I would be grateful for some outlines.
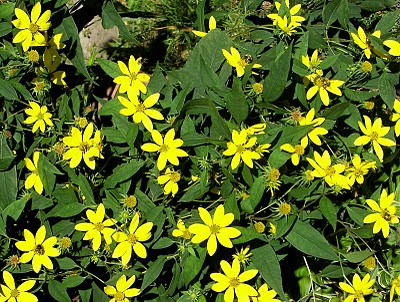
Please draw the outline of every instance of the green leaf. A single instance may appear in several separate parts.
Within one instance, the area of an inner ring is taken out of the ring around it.
[[[358,251],[345,254],[342,255],[350,262],[353,263],[359,263],[366,259],[372,255],[373,255],[373,251],[367,250],[363,250],[365,251]]]
[[[265,78],[264,83],[263,97],[265,102],[272,102],[276,100],[281,96],[285,89],[290,69],[291,64],[292,48],[292,43],[289,48],[279,55],[276,59],[269,72],[268,76]]]
[[[319,232],[308,223],[298,220],[294,225],[292,229],[285,238],[291,244],[297,249],[309,255],[319,258],[330,260],[338,260],[338,256],[329,243]]]
[[[264,177],[260,175],[254,182],[250,189],[250,194],[249,198],[245,199],[241,202],[241,207],[243,211],[250,214],[254,213],[254,211],[257,206],[260,202],[265,190],[266,186],[266,181]]]
[[[54,280],[50,280],[48,283],[48,290],[50,294],[56,301],[63,302],[70,302],[71,300],[71,298],[69,297],[65,287],[64,288],[63,284],[58,281]]]
[[[376,31],[379,30],[381,31],[381,35],[384,35],[390,32],[390,31],[395,25],[397,20],[400,16],[400,12],[398,10],[396,11],[386,13],[381,19],[380,19],[375,28]]]
[[[247,118],[249,111],[248,105],[245,99],[246,99],[245,95],[242,89],[242,83],[238,78],[234,78],[233,87],[226,96],[225,100],[227,108],[231,114],[238,124],[242,122]]]
[[[80,203],[68,203],[66,204],[62,203],[58,203],[47,215],[47,217],[59,217],[61,218],[72,217],[80,213],[85,209],[89,207],[84,205]]]
[[[23,99],[28,100],[33,100],[33,98],[31,94],[28,89],[25,88],[25,86],[18,82],[14,81],[9,81],[9,82],[16,90],[17,91],[22,95]]]
[[[114,169],[112,175],[108,177],[105,181],[104,186],[106,188],[114,188],[117,184],[122,182],[130,178],[137,173],[144,164],[144,161],[137,161],[135,160],[128,163],[124,164],[123,164]]]
[[[348,0],[341,0],[337,12],[338,16],[338,20],[342,27],[346,29],[348,29],[349,17],[349,5]]]
[[[386,104],[391,109],[393,109],[394,103],[394,101],[396,97],[396,91],[394,86],[390,80],[387,73],[385,72],[380,76],[378,84],[379,93],[381,97]]]
[[[371,12],[375,12],[379,11],[384,10],[391,7],[395,4],[395,1],[393,0],[366,0],[361,2],[360,7],[364,10],[370,11]]]
[[[73,259],[66,257],[62,257],[64,258],[56,258],[56,262],[57,261],[60,268],[60,269],[65,270],[69,270],[79,266],[72,260]]]
[[[14,11],[15,5],[15,3],[7,2],[9,3],[2,3],[0,6],[0,19],[3,19],[8,17],[12,15]]]
[[[47,158],[44,154],[40,153],[38,163],[38,171],[40,179],[42,182],[46,192],[49,196],[52,192],[55,184],[56,177],[55,174],[62,174]]]
[[[344,112],[350,104],[350,102],[346,102],[344,103],[340,103],[328,108],[329,109],[324,110],[323,114],[321,115],[324,117],[328,120],[336,120],[340,117],[344,115]]]
[[[346,208],[351,219],[359,225],[361,226],[364,224],[363,221],[366,216],[368,213],[368,211],[366,209],[355,206],[347,206]]]
[[[84,174],[80,173],[78,177],[78,180],[77,184],[78,184],[82,194],[86,198],[86,202],[91,203],[95,203],[93,192],[90,184]]]
[[[327,27],[328,27],[337,20],[339,16],[339,12],[338,11],[341,5],[342,0],[335,0],[331,1],[324,7],[322,15],[323,20],[323,24]]]
[[[28,202],[29,198],[30,197],[26,196],[15,201],[7,206],[2,212],[2,216],[6,222],[6,217],[9,216],[13,218],[15,222],[16,221],[17,221],[25,207],[26,203]]]
[[[2,37],[8,34],[12,31],[12,27],[10,23],[8,22],[1,22],[0,25],[0,37]]]
[[[139,42],[132,36],[124,22],[116,10],[114,6],[113,1],[106,0],[103,4],[102,9],[102,22],[103,28],[107,29],[111,29],[112,27],[117,26],[121,34],[127,39],[132,42],[137,43]]]
[[[93,81],[86,67],[85,61],[82,48],[80,41],[78,30],[74,20],[72,16],[68,16],[63,18],[61,23],[58,27],[54,29],[54,33],[63,33],[63,42],[66,42],[67,47],[65,53],[68,59],[70,59],[73,64],[81,74],[83,74],[89,81]]]
[[[0,188],[8,188],[5,190],[0,190],[0,207],[1,209],[5,209],[5,208],[16,200],[18,190],[17,181],[17,175],[16,168],[15,166],[9,170],[1,172],[0,173]]]
[[[194,250],[198,252],[198,257],[195,256],[191,254],[189,254],[186,258],[184,262],[182,275],[183,275],[184,282],[187,287],[193,279],[198,275],[202,268],[204,263],[205,258],[207,253],[207,249],[206,248],[194,247]]]
[[[119,68],[118,64],[109,60],[104,59],[100,58],[98,58],[96,59],[103,71],[112,78],[116,78],[118,76],[122,75],[122,73]]]
[[[277,292],[281,299],[286,300],[282,284],[282,276],[280,267],[278,259],[276,254],[273,248],[268,243],[258,248],[253,249],[252,252],[253,255],[252,258],[254,265],[258,270],[260,274],[267,283],[269,285]]]
[[[337,213],[336,209],[331,201],[325,196],[323,196],[320,200],[319,204],[319,208],[324,217],[325,217],[332,226],[335,232],[336,230],[337,217]]]
[[[323,269],[318,275],[322,277],[331,278],[341,279],[345,276],[349,275],[349,274],[354,272],[354,269],[346,266],[340,265],[331,264]]]
[[[9,169],[15,157],[15,156],[12,152],[8,146],[4,133],[1,133],[0,136],[0,171],[3,171]]]
[[[142,285],[140,289],[141,293],[145,289],[154,281],[158,278],[164,266],[164,265],[168,260],[166,256],[159,256],[156,261],[152,262],[154,263],[149,263],[149,266],[144,275]]]
[[[18,100],[18,96],[14,88],[6,81],[2,79],[0,79],[0,95],[3,95],[5,99],[12,100]]]
[[[92,301],[101,302],[109,302],[110,300],[109,296],[108,296],[104,293],[103,289],[101,289],[97,286],[95,282],[93,282],[92,285],[92,292],[93,296]]]

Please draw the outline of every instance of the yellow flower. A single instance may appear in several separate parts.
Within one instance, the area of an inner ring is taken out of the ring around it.
[[[252,86],[253,91],[258,95],[262,93],[264,88],[262,83],[254,83]]]
[[[242,77],[244,75],[245,71],[245,67],[249,64],[245,57],[241,57],[241,56],[239,52],[236,48],[230,47],[230,52],[224,49],[222,49],[223,54],[227,61],[229,65],[233,66],[232,67],[236,68],[237,75],[238,77]],[[256,63],[251,67],[254,68],[258,68],[262,67],[261,65]]]
[[[179,188],[177,183],[178,183],[181,178],[181,174],[178,172],[171,170],[167,168],[163,175],[158,176],[157,180],[158,184],[163,185],[164,185],[164,194],[167,195],[172,193],[172,196],[175,196],[178,191]]]
[[[52,128],[53,124],[51,120],[52,114],[48,112],[47,106],[40,106],[40,105],[36,103],[31,101],[29,104],[31,108],[26,109],[25,112],[29,117],[23,123],[30,124],[34,123],[32,130],[33,133],[35,133],[39,127],[42,134],[45,130],[45,126],[46,124]]]
[[[118,96],[119,102],[126,108],[120,109],[119,113],[125,116],[132,116],[133,121],[137,124],[142,123],[146,129],[150,132],[153,130],[153,126],[152,122],[150,118],[157,120],[163,120],[164,118],[162,114],[158,111],[150,108],[154,106],[157,102],[161,94],[157,93],[153,94],[146,98],[143,103],[138,100],[137,94],[133,93],[132,90],[128,90],[128,96],[129,100],[124,97]]]
[[[53,269],[53,264],[49,257],[56,257],[60,255],[60,251],[53,246],[57,243],[57,237],[53,236],[45,240],[46,234],[46,228],[42,225],[37,231],[35,236],[28,230],[24,228],[24,237],[25,241],[19,241],[15,244],[18,249],[24,252],[20,258],[20,263],[29,263],[32,259],[32,264],[34,272],[38,273],[40,270],[42,265],[49,269]]]
[[[207,32],[211,32],[210,31],[215,29],[216,27],[216,21],[214,17],[212,15],[209,20],[209,31]],[[195,30],[192,30],[193,34],[197,35],[198,36],[203,37],[208,33],[204,32]]]
[[[47,69],[51,74],[51,81],[55,84],[57,85],[66,87],[67,85],[64,79],[66,76],[66,72],[64,71],[56,71],[56,70],[61,63],[61,58],[57,51],[58,50],[53,49],[49,48],[51,49],[46,49],[46,50],[43,55],[43,58],[44,64]]]
[[[280,179],[280,174],[281,176],[279,169],[271,167],[268,167],[266,171],[267,186],[269,191],[270,191],[272,196],[274,196],[274,190],[278,190],[279,189],[282,182]]]
[[[142,150],[149,152],[159,152],[159,156],[157,162],[157,167],[160,171],[164,169],[166,165],[167,161],[176,166],[179,165],[179,161],[178,157],[186,157],[189,155],[183,150],[178,148],[184,144],[183,139],[175,139],[175,129],[170,129],[163,138],[159,131],[155,130],[151,132],[152,137],[155,143],[146,143],[141,146]]]
[[[134,253],[141,258],[147,258],[147,252],[145,246],[141,243],[150,239],[151,235],[150,231],[153,226],[153,222],[148,222],[144,224],[139,227],[139,213],[136,213],[133,218],[130,224],[129,229],[129,233],[127,234],[123,232],[117,232],[113,235],[113,239],[118,243],[112,255],[113,258],[117,258],[121,257],[122,263],[123,265],[127,265],[131,258],[133,249]]]
[[[270,233],[274,235],[276,235],[277,227],[277,226],[270,222],[269,221],[270,229]]]
[[[31,293],[27,292],[29,290],[36,284],[36,280],[29,280],[22,283],[17,287],[16,287],[14,279],[11,273],[7,271],[3,271],[3,278],[5,285],[1,284],[2,294],[0,294],[0,301],[5,302],[5,301],[14,302],[16,301],[21,302],[37,302],[38,298]]]
[[[315,170],[314,169],[312,173],[314,177],[323,178],[329,186],[339,185],[341,187],[345,189],[350,189],[349,181],[348,178],[341,174],[341,173],[345,171],[345,164],[339,164],[331,165],[331,159],[329,155],[328,151],[324,150],[322,157],[317,151],[314,151],[314,159],[307,158],[307,160]]]
[[[390,224],[395,224],[399,223],[399,219],[396,215],[397,208],[393,203],[395,195],[394,192],[387,196],[387,191],[383,188],[379,201],[379,206],[377,202],[371,199],[367,199],[366,201],[369,206],[375,213],[367,215],[364,219],[363,223],[375,223],[373,229],[373,234],[377,233],[382,230],[382,234],[386,239],[388,237],[390,228]]]
[[[304,65],[308,67],[309,70],[314,72],[319,66],[322,62],[319,58],[318,55],[318,51],[316,48],[313,53],[311,57],[311,61],[308,55],[302,56],[301,60]]]
[[[299,164],[300,158],[305,152],[305,148],[307,147],[307,143],[309,143],[305,140],[301,140],[301,141],[300,145],[298,145],[292,146],[292,145],[288,143],[281,146],[280,149],[290,153],[292,153],[291,158],[291,160],[294,166],[296,166]]]
[[[121,76],[117,76],[114,80],[114,83],[120,84],[120,93],[124,93],[131,90],[132,94],[140,95],[140,91],[145,94],[147,93],[147,88],[144,83],[150,81],[150,76],[144,73],[139,73],[142,66],[141,62],[141,58],[135,59],[134,56],[130,56],[128,66],[127,66],[121,61],[117,62],[121,72],[125,75]]]
[[[389,53],[390,55],[395,56],[400,56],[400,43],[398,41],[392,40],[386,40],[382,43],[386,46],[390,48]]]
[[[303,126],[313,125],[313,128],[308,132],[306,136],[302,138],[300,146],[307,146],[308,144],[308,139],[309,139],[315,144],[319,146],[322,144],[322,143],[319,137],[321,135],[326,135],[328,132],[328,130],[322,127],[317,127],[320,126],[325,120],[325,118],[318,118],[314,119],[315,115],[315,109],[311,107],[311,110],[307,113],[306,117],[300,117],[299,122],[300,125]]]
[[[392,302],[394,297],[394,293],[396,292],[399,297],[400,295],[400,275],[398,275],[398,277],[392,281],[392,286],[390,292],[390,302]]]
[[[395,131],[396,137],[399,136],[400,136],[400,101],[397,99],[396,98],[394,102],[394,106],[393,108],[395,112],[390,116],[390,120],[393,122],[396,122],[395,127]]]
[[[363,261],[365,267],[369,270],[371,270],[375,268],[376,266],[376,262],[375,257],[372,256],[368,257],[368,258],[364,260],[364,263]]]
[[[225,213],[224,205],[219,205],[216,209],[214,214],[212,218],[209,212],[205,209],[201,207],[198,209],[200,217],[205,224],[201,224],[197,223],[189,226],[189,232],[195,235],[191,241],[196,244],[200,243],[208,239],[207,244],[207,249],[210,256],[214,255],[217,249],[217,239],[222,246],[232,249],[233,245],[230,238],[235,238],[240,236],[241,232],[237,229],[233,227],[227,227],[232,223],[234,219],[234,213]]]
[[[116,285],[116,287],[108,285],[104,288],[104,292],[108,295],[114,297],[108,302],[128,302],[131,300],[127,298],[132,298],[138,296],[140,293],[140,289],[136,288],[130,288],[133,284],[134,283],[136,278],[135,275],[132,276],[127,280],[125,275],[123,275],[117,280]]]
[[[364,31],[360,26],[358,29],[358,35],[354,33],[350,33],[354,41],[363,51],[366,57],[369,59],[371,55],[371,50],[373,51],[380,56],[382,55],[375,49],[374,49]],[[380,30],[373,32],[372,36],[379,38],[380,38],[381,34]]]
[[[253,160],[260,159],[260,155],[256,152],[251,149],[255,145],[257,141],[257,137],[252,137],[247,141],[247,130],[242,129],[240,133],[233,129],[232,136],[232,142],[227,142],[227,150],[223,151],[223,155],[228,156],[234,156],[231,162],[231,167],[233,171],[240,163],[242,160],[248,167],[253,168]]]
[[[238,260],[234,259],[231,267],[227,261],[223,260],[219,263],[224,274],[220,273],[211,273],[210,275],[211,279],[217,282],[212,285],[211,289],[217,292],[221,292],[225,291],[224,298],[224,302],[234,302],[234,296],[238,297],[238,302],[245,302],[249,301],[249,297],[257,296],[257,291],[252,287],[244,282],[248,281],[252,279],[258,274],[258,270],[252,269],[240,273],[240,264]]]
[[[258,296],[256,297],[252,297],[252,302],[281,302],[281,300],[277,299],[275,299],[276,294],[277,295],[276,291],[272,290],[273,289],[269,290],[268,285],[264,283],[258,290]]]
[[[74,168],[78,166],[83,158],[84,162],[90,169],[95,170],[95,162],[94,157],[101,158],[100,150],[101,142],[101,135],[99,131],[96,131],[94,138],[92,138],[94,127],[93,123],[89,123],[86,127],[83,133],[76,127],[72,127],[71,136],[64,137],[63,140],[64,144],[69,147],[69,150],[65,152],[63,156],[63,160],[70,160],[70,167]]]
[[[389,131],[391,127],[386,127],[382,126],[382,122],[381,118],[376,119],[372,125],[370,117],[364,115],[365,127],[359,120],[358,124],[360,129],[364,135],[360,136],[354,141],[354,145],[357,146],[365,145],[371,142],[374,150],[377,156],[382,163],[384,154],[380,145],[389,147],[397,145],[395,142],[389,139],[384,137]]]
[[[347,175],[349,178],[349,185],[352,187],[356,180],[358,184],[362,184],[364,181],[364,175],[368,174],[370,168],[374,168],[375,166],[375,161],[366,161],[362,162],[360,156],[357,154],[355,154],[352,160],[352,164],[354,165],[346,170],[350,173]]]
[[[266,228],[264,223],[260,221],[259,221],[255,223],[254,226],[256,231],[261,234],[264,233],[265,229]]]
[[[105,208],[103,204],[99,204],[95,213],[91,208],[86,211],[86,215],[90,223],[79,223],[75,226],[75,230],[86,232],[85,237],[84,235],[83,240],[92,240],[92,247],[95,252],[100,248],[101,242],[103,237],[107,245],[111,244],[112,242],[111,236],[116,230],[110,227],[116,224],[116,220],[111,218],[104,220],[105,216]]]
[[[291,21],[289,24],[287,16],[285,16],[282,18],[279,16],[276,18],[277,24],[284,34],[290,36],[294,33],[296,32],[295,28],[301,26],[301,24],[296,22]]]
[[[33,162],[28,158],[24,158],[25,164],[25,166],[32,172],[27,178],[25,181],[25,189],[29,189],[33,187],[38,194],[42,194],[43,190],[43,184],[39,176],[38,169],[38,162],[40,154],[41,153],[36,151],[33,155]]]
[[[40,17],[41,11],[41,6],[40,2],[37,2],[32,9],[30,18],[23,10],[15,7],[15,14],[17,19],[12,21],[12,24],[17,28],[21,30],[13,39],[13,43],[22,43],[23,50],[27,51],[31,44],[33,40],[42,45],[45,41],[45,36],[41,33],[46,31],[50,28],[51,24],[49,21],[51,14],[51,10],[46,10]]]
[[[307,92],[306,96],[307,100],[309,100],[313,98],[318,91],[323,104],[328,107],[330,100],[328,92],[330,92],[336,95],[341,96],[342,94],[341,90],[338,88],[341,86],[345,83],[345,81],[328,79],[319,75],[315,75],[315,76],[310,77],[311,80],[314,85]]]
[[[281,215],[288,215],[292,212],[292,208],[291,204],[286,202],[282,202],[279,206],[278,210]]]
[[[296,25],[300,25],[299,21],[300,22],[302,22],[306,19],[304,17],[300,16],[294,16],[300,11],[301,7],[301,4],[298,4],[290,8],[290,5],[289,0],[285,0],[286,7],[289,9],[290,16],[291,18],[291,22]],[[275,25],[279,22],[277,20],[279,16],[279,15],[275,13],[267,15],[267,17],[268,17],[274,21],[273,24],[274,25]],[[277,2],[274,3],[277,10],[279,12],[281,5],[281,3],[277,1]]]
[[[177,237],[182,237],[187,240],[190,240],[192,235],[188,228],[186,228],[184,222],[180,219],[178,219],[177,226],[178,229],[174,229],[172,232],[172,236]]]
[[[362,280],[361,279],[360,277],[356,272],[353,277],[352,284],[353,285],[350,285],[344,282],[340,282],[339,285],[342,290],[349,294],[345,300],[343,301],[346,302],[352,302],[355,300],[358,302],[363,302],[365,301],[364,296],[369,295],[373,293],[373,289],[371,288],[374,284],[376,280],[370,280],[370,274],[366,274]]]
[[[250,246],[248,246],[245,248],[241,247],[240,252],[237,249],[236,252],[233,256],[233,258],[238,260],[241,264],[247,264],[249,260],[252,255],[253,254],[249,252],[250,250]]]
[[[258,135],[265,134],[265,130],[267,125],[265,124],[267,123],[261,123],[250,126],[246,129],[247,133],[247,135],[251,136],[254,135]]]

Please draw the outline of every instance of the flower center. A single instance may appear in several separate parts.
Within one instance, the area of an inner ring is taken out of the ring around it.
[[[137,112],[143,112],[147,109],[146,108],[143,103],[139,103],[136,108]]]
[[[82,142],[79,147],[80,150],[84,153],[88,151],[90,147],[88,143],[86,142]]]
[[[392,216],[388,210],[386,209],[384,210],[382,210],[381,215],[387,222],[390,222],[392,218]]]
[[[169,175],[171,176],[169,176],[171,181],[175,183],[177,183],[181,178],[181,176],[179,172],[174,172]]]
[[[279,177],[280,177],[280,173],[278,169],[274,168],[272,168],[268,175],[268,178],[269,180],[275,182],[273,181],[278,181]]]
[[[363,171],[361,169],[357,168],[354,170],[354,174],[356,178],[358,178],[364,175]]]
[[[334,167],[330,166],[328,168],[327,167],[325,171],[327,175],[328,176],[333,176],[335,174],[335,170]]]
[[[280,213],[284,215],[286,215],[290,214],[291,210],[291,205],[287,203],[282,203],[279,208]]]
[[[231,278],[229,281],[229,286],[235,288],[239,286],[240,285],[240,281],[239,281],[238,277],[233,277],[235,278]]]
[[[168,145],[164,144],[163,143],[160,147],[160,151],[161,153],[168,152],[169,148],[170,149]]]
[[[117,301],[123,301],[125,298],[125,294],[121,292],[117,291],[114,296],[114,299]]]
[[[38,82],[36,82],[35,85],[35,89],[38,91],[42,91],[45,87],[45,83],[42,81]]]
[[[315,85],[319,87],[320,88],[326,88],[330,86],[330,82],[329,79],[323,78],[324,77],[320,77],[315,80]]]
[[[37,117],[38,120],[43,120],[43,114],[40,112],[39,112],[36,117]]]
[[[29,26],[29,30],[32,34],[36,34],[39,30],[39,26],[33,23],[32,22]]]
[[[304,147],[300,145],[297,145],[296,144],[294,153],[298,155],[303,155],[304,153]]]
[[[214,224],[213,223],[210,227],[211,234],[217,234],[219,232],[220,228],[218,225]]]
[[[136,80],[137,76],[137,73],[130,73],[130,76],[129,77],[131,81],[131,85],[132,83],[132,82]]]
[[[379,135],[376,131],[372,131],[370,135],[369,136],[372,141],[374,141],[378,139]]]
[[[188,229],[186,229],[183,231],[183,235],[182,235],[184,239],[190,240],[189,239],[191,238],[191,234]]]
[[[102,222],[99,222],[94,224],[95,225],[95,229],[100,232],[104,229],[104,226]]]
[[[241,145],[237,146],[237,148],[236,153],[241,154],[245,151],[245,148]]]
[[[128,242],[132,245],[136,244],[138,241],[138,237],[134,234],[128,234],[127,239]]]
[[[248,65],[248,63],[246,59],[247,58],[242,58],[238,61],[238,65],[244,68]]]
[[[10,296],[15,298],[19,296],[19,292],[18,289],[13,289],[12,291],[11,289]]]
[[[36,245],[34,249],[34,253],[40,255],[44,255],[45,253],[45,251],[43,245],[39,244],[37,245]]]
[[[362,291],[358,290],[356,290],[354,294],[355,299],[360,299],[364,297],[364,295]]]

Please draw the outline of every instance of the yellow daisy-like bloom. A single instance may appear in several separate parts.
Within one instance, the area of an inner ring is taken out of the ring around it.
[[[192,235],[188,228],[186,228],[184,222],[180,219],[178,219],[177,224],[177,228],[179,229],[174,229],[172,232],[172,236],[177,237],[181,237],[187,240],[190,240],[192,236]]]
[[[261,159],[261,156],[256,152],[251,149],[254,147],[257,141],[257,137],[252,137],[247,141],[247,130],[242,129],[239,134],[239,132],[233,129],[232,136],[232,142],[227,142],[227,150],[223,151],[223,155],[228,156],[233,156],[231,163],[232,170],[236,169],[242,160],[248,167],[253,168],[253,160]]]
[[[283,33],[289,36],[290,36],[294,33],[296,33],[295,27],[296,28],[302,25],[301,24],[296,22],[290,21],[292,22],[288,22],[288,20],[287,16],[282,17],[278,16],[276,19],[278,27],[280,28]]]
[[[396,122],[394,130],[395,130],[396,137],[399,136],[400,136],[400,101],[397,99],[395,99],[394,104],[394,108],[393,106],[394,111],[390,117],[390,119],[392,122]]]
[[[358,35],[354,33],[350,33],[354,41],[363,51],[366,57],[369,59],[371,55],[371,51],[372,51],[378,55],[381,56],[381,54],[375,49],[374,49],[369,40],[363,29],[360,26],[357,31]],[[381,34],[380,30],[373,32],[372,36],[379,38],[380,38]]]
[[[181,179],[181,175],[179,172],[171,170],[167,168],[163,175],[158,176],[157,180],[158,184],[163,185],[164,185],[164,194],[167,195],[172,193],[172,196],[175,196],[179,189],[178,184],[177,184],[180,180]]]
[[[135,275],[132,276],[127,280],[125,275],[123,275],[117,280],[116,285],[116,287],[108,285],[104,288],[104,292],[108,295],[114,297],[108,302],[128,302],[131,300],[127,298],[132,298],[138,296],[140,293],[140,289],[136,288],[129,288],[132,286],[136,279]]]
[[[288,143],[281,146],[280,149],[292,154],[291,156],[291,160],[294,166],[296,166],[299,164],[300,158],[305,153],[305,149],[307,146],[307,141],[305,140],[301,140],[301,143],[298,145],[292,146],[292,145]]]
[[[395,56],[400,56],[400,43],[398,41],[392,40],[386,40],[382,43],[386,46],[390,48],[389,53],[390,55]]]
[[[209,32],[215,29],[216,27],[216,21],[214,17],[212,15],[209,20],[209,29],[208,33]],[[207,35],[207,32],[198,31],[196,30],[192,30],[193,34],[195,34],[197,36],[203,37]]]
[[[281,302],[281,300],[275,298],[277,294],[276,291],[272,290],[273,289],[269,290],[268,285],[264,283],[258,290],[258,296],[256,297],[252,297],[252,302]]]
[[[314,177],[323,178],[329,186],[339,185],[341,187],[345,189],[350,189],[349,181],[348,178],[341,174],[346,168],[344,164],[339,164],[331,165],[331,159],[329,155],[328,151],[325,150],[321,156],[317,151],[314,151],[314,159],[307,158],[307,160],[315,170],[314,169],[312,173]]]
[[[323,104],[328,107],[330,100],[328,92],[332,93],[341,97],[342,93],[339,87],[342,86],[345,82],[346,81],[328,79],[324,77],[317,75],[314,76],[308,78],[311,80],[314,85],[307,92],[306,96],[307,100],[309,100],[313,98],[317,92],[318,92]]]
[[[151,109],[157,102],[161,94],[157,93],[153,94],[146,98],[143,103],[138,100],[137,94],[133,93],[132,90],[128,90],[128,96],[129,100],[122,96],[118,96],[119,102],[126,108],[120,109],[119,113],[125,116],[132,116],[133,121],[137,124],[142,123],[146,129],[150,132],[153,130],[153,125],[151,119],[160,120],[164,119],[163,115],[157,110]]]
[[[60,251],[53,246],[57,243],[57,237],[53,236],[48,238],[45,241],[46,233],[46,228],[42,225],[37,231],[35,236],[28,230],[24,228],[24,237],[25,241],[19,241],[15,244],[18,249],[24,252],[21,256],[19,260],[20,263],[29,263],[32,259],[32,264],[34,272],[38,273],[40,270],[42,265],[48,269],[53,269],[53,263],[49,257],[56,257],[60,255]]]
[[[235,238],[240,236],[241,232],[237,229],[233,227],[227,227],[232,223],[234,219],[234,213],[225,213],[224,205],[219,205],[216,209],[212,218],[210,214],[206,209],[200,207],[198,209],[200,217],[205,224],[201,224],[197,223],[189,226],[189,232],[196,235],[190,240],[196,244],[200,243],[208,239],[207,244],[207,249],[210,256],[214,255],[217,249],[217,239],[222,246],[232,249],[233,245],[230,238]]]
[[[120,84],[120,93],[124,93],[131,90],[133,94],[139,95],[141,92],[145,94],[147,93],[147,88],[144,83],[150,81],[150,76],[144,73],[139,73],[142,66],[141,62],[141,58],[135,59],[134,56],[130,56],[128,66],[127,66],[121,61],[117,62],[121,72],[125,75],[119,76],[114,79],[114,83]]]
[[[390,228],[390,224],[395,224],[399,223],[399,219],[396,215],[397,208],[393,204],[395,193],[391,193],[390,195],[387,195],[387,190],[383,189],[379,200],[379,204],[375,201],[371,199],[367,199],[366,201],[369,206],[375,213],[367,215],[364,219],[363,223],[375,223],[373,229],[373,234],[377,233],[382,230],[382,234],[386,239],[388,237]]]
[[[394,297],[394,293],[396,292],[399,297],[400,295],[400,275],[398,275],[398,277],[392,281],[392,286],[390,292],[390,302],[392,302]]]
[[[382,119],[380,118],[376,119],[372,125],[370,117],[364,115],[365,126],[360,120],[358,123],[360,129],[364,135],[357,138],[354,142],[354,146],[360,146],[365,145],[371,142],[374,150],[378,158],[382,163],[384,154],[381,146],[387,146],[389,147],[397,145],[395,142],[389,139],[384,137],[389,131],[391,127],[386,127],[382,126]]]
[[[12,21],[13,25],[20,30],[14,38],[12,43],[22,43],[23,50],[27,51],[31,44],[33,40],[39,44],[43,44],[45,41],[45,36],[41,33],[46,31],[50,28],[51,24],[49,21],[51,14],[51,10],[46,10],[40,17],[41,11],[41,6],[40,2],[37,2],[32,9],[30,18],[23,10],[15,7],[15,14],[17,19]]]
[[[358,184],[362,184],[364,181],[364,176],[368,174],[370,168],[374,168],[376,163],[375,161],[362,161],[359,155],[355,154],[352,160],[352,164],[353,166],[348,168],[346,171],[350,173],[346,176],[349,178],[349,185],[352,187],[356,180]]]
[[[102,158],[100,151],[101,141],[101,136],[100,131],[96,131],[94,138],[92,138],[94,127],[93,123],[89,123],[86,127],[83,133],[76,127],[72,127],[71,136],[64,137],[63,140],[64,144],[70,148],[66,151],[63,156],[63,160],[70,160],[70,167],[74,168],[78,166],[83,158],[84,162],[90,169],[95,170],[95,157]]]
[[[318,50],[315,50],[312,55],[310,60],[308,54],[307,54],[301,58],[302,63],[306,66],[311,73],[311,75],[306,76],[307,79],[311,81],[314,77],[323,75],[323,71],[317,67],[322,63],[322,60],[319,59],[318,54]]]
[[[285,0],[285,4],[289,11],[291,19],[291,22],[296,25],[300,25],[300,22],[302,22],[306,19],[304,17],[300,16],[294,16],[300,11],[301,7],[301,4],[298,4],[290,8],[290,5],[289,0]],[[279,16],[279,14],[275,13],[272,14],[268,14],[267,17],[269,17],[272,21],[273,19],[273,25],[279,24],[277,20]],[[281,3],[280,2],[276,2],[274,3],[277,10],[279,12],[281,5]]]
[[[250,126],[246,129],[247,133],[247,135],[251,136],[254,135],[258,135],[265,134],[265,130],[267,125],[265,124],[267,123],[261,123]]]
[[[306,147],[308,144],[309,139],[315,144],[319,146],[323,143],[321,141],[319,137],[319,136],[328,134],[328,130],[322,127],[317,127],[321,125],[322,125],[325,120],[323,117],[314,119],[315,115],[315,109],[311,107],[311,110],[307,113],[306,117],[300,117],[299,121],[299,125],[304,126],[313,125],[313,127],[307,134],[307,135],[302,138],[300,146],[305,146]]]
[[[112,255],[113,258],[117,258],[121,257],[122,263],[123,265],[127,265],[131,258],[133,250],[138,257],[143,258],[147,258],[147,252],[145,246],[141,242],[149,240],[152,234],[150,232],[153,226],[152,222],[145,223],[139,227],[139,213],[136,213],[133,218],[130,224],[129,229],[129,233],[127,234],[123,232],[117,232],[113,235],[113,239],[118,243]]]
[[[244,57],[242,58],[239,52],[236,48],[232,47],[230,47],[230,52],[224,49],[222,49],[223,54],[227,61],[229,65],[230,65],[235,68],[236,68],[237,75],[238,77],[242,77],[244,75],[246,66],[249,65],[248,61]],[[254,68],[259,68],[263,66],[261,65],[256,63],[251,67]]]
[[[361,279],[360,277],[356,272],[353,277],[352,284],[353,285],[350,285],[344,282],[340,282],[339,285],[342,290],[349,294],[345,300],[342,302],[352,302],[355,300],[358,302],[363,302],[365,301],[364,296],[366,296],[372,294],[374,290],[370,287],[374,286],[375,280],[370,280],[370,274],[366,274],[362,280]]]
[[[246,264],[248,263],[250,258],[252,255],[253,254],[249,252],[250,250],[250,246],[248,246],[245,248],[241,247],[240,251],[236,250],[236,252],[233,256],[233,259],[237,259],[241,264]]]
[[[250,301],[250,297],[257,296],[258,294],[256,290],[244,282],[251,280],[258,274],[258,270],[252,269],[240,273],[240,262],[236,259],[234,259],[231,267],[227,261],[223,260],[219,263],[224,274],[220,273],[211,273],[210,275],[211,279],[217,282],[212,285],[211,289],[217,292],[221,292],[225,291],[224,298],[225,302],[234,302],[234,296],[236,296],[239,302],[246,302]]]
[[[37,302],[38,298],[33,294],[28,292],[35,284],[37,280],[29,280],[22,283],[17,287],[16,287],[14,279],[11,273],[7,271],[3,271],[3,278],[5,285],[1,284],[2,294],[0,294],[0,301],[3,302],[7,301],[12,302]]]
[[[107,245],[111,244],[112,240],[111,236],[116,230],[110,227],[116,224],[116,220],[111,218],[104,220],[105,216],[105,208],[103,204],[99,204],[95,213],[91,208],[86,211],[86,215],[90,223],[79,223],[75,226],[75,230],[86,232],[82,240],[92,240],[92,247],[95,252],[100,248],[101,242],[103,237]]]
[[[183,139],[175,139],[175,129],[170,129],[163,138],[159,131],[155,130],[151,132],[152,137],[155,143],[146,143],[141,146],[142,150],[149,152],[159,152],[159,156],[157,162],[157,167],[160,171],[164,169],[166,165],[167,161],[175,166],[179,165],[179,161],[178,157],[186,157],[189,155],[183,150],[178,148],[184,144]]]
[[[29,189],[33,187],[38,194],[42,194],[43,190],[43,184],[39,176],[38,169],[38,162],[40,154],[41,153],[36,151],[33,155],[33,163],[29,158],[25,158],[24,160],[25,162],[25,166],[32,172],[27,178],[25,181],[25,189]]]
[[[40,105],[36,103],[31,101],[29,104],[31,108],[25,109],[25,113],[30,116],[23,122],[27,124],[32,124],[34,123],[32,130],[33,133],[35,133],[39,127],[42,134],[45,130],[45,126],[46,124],[52,128],[53,124],[51,120],[52,114],[48,112],[47,106],[40,106]]]

